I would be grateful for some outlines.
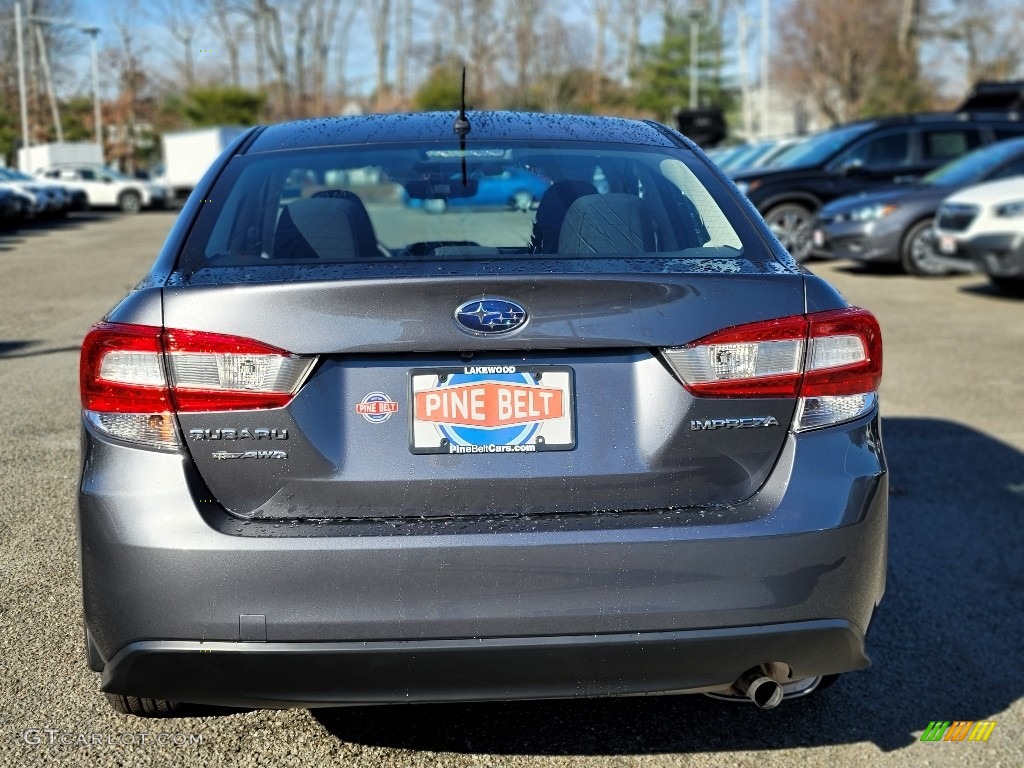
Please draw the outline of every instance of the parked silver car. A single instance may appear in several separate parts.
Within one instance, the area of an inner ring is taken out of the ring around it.
[[[181,702],[268,707],[709,692],[770,707],[869,664],[864,638],[884,589],[887,545],[887,474],[876,403],[883,355],[877,320],[798,265],[698,147],[658,123],[594,117],[482,112],[362,116],[254,128],[235,141],[191,195],[147,277],[89,333],[82,347],[83,464],[78,505],[88,660],[115,710],[142,715],[174,713]],[[478,174],[526,168],[551,181],[534,214],[466,206],[443,216],[425,216],[402,201],[472,198]],[[343,177],[377,181],[342,189]]]

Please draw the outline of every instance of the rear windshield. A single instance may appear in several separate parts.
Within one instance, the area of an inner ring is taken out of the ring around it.
[[[752,246],[762,260],[767,256],[764,242],[736,198],[695,154],[685,149],[570,143],[541,146],[516,144],[475,144],[463,151],[454,140],[436,144],[352,146],[261,153],[233,158],[202,207],[183,252],[178,268],[191,272],[205,268],[267,265],[320,264],[534,258],[555,260],[667,256],[736,259]]]

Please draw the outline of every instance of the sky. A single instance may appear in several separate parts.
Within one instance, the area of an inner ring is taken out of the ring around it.
[[[180,56],[181,44],[170,38],[159,23],[148,15],[160,7],[158,2],[142,2],[131,18],[140,43],[147,48],[146,61],[166,72],[172,72],[174,58]],[[99,43],[100,49],[118,44],[117,16],[119,5],[123,7],[122,0],[75,0],[77,11],[73,21],[100,27]],[[353,88],[357,91],[372,85],[375,71],[372,67],[373,53],[365,23],[361,18],[357,22],[363,29],[350,34],[348,44],[348,74]],[[80,73],[71,88],[75,93],[91,93],[91,75],[89,67],[89,38],[82,34],[80,55],[75,68]],[[200,26],[195,44],[197,67],[203,63],[200,57],[204,55],[217,56],[218,39],[211,29]],[[105,83],[101,70],[101,88],[105,98],[113,95],[113,84]],[[224,66],[226,70],[227,60],[224,56]],[[345,0],[353,3],[359,0]]]

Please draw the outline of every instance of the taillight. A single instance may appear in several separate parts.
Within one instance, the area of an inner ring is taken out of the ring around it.
[[[802,397],[850,395],[877,391],[882,377],[882,345],[880,328],[874,315],[859,307],[811,314],[807,316],[810,322],[808,359],[801,393]]]
[[[121,439],[160,448],[175,448],[179,445],[172,412],[250,410],[283,407],[292,399],[315,360],[244,338],[202,332],[162,329],[158,327],[109,323],[96,324],[83,343],[80,372],[82,404],[88,421],[101,431]]]
[[[740,398],[800,398],[795,426],[798,431],[826,426],[859,417],[872,409],[881,377],[882,365],[881,333],[877,321],[870,312],[859,308],[848,308],[759,322],[725,329],[680,348],[665,349],[662,353],[688,390],[697,397]]]
[[[795,316],[729,328],[710,335],[683,347],[666,349],[662,352],[689,391],[696,396],[735,398],[762,397],[797,397],[801,378],[808,323],[805,316]]]
[[[164,332],[166,357],[171,380],[171,389],[176,409],[181,412],[247,410],[284,407],[291,401],[316,358],[298,356],[283,350],[251,340],[225,335],[190,331],[168,330]]]

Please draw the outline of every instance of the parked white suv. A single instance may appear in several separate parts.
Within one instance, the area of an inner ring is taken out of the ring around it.
[[[125,213],[134,213],[149,207],[164,207],[167,202],[166,190],[161,186],[130,178],[108,167],[81,163],[72,163],[51,166],[36,171],[36,175],[48,179],[58,180],[64,185],[83,190],[87,195],[90,207],[116,207]]]
[[[962,190],[945,199],[938,210],[934,232],[938,252],[945,258],[971,261],[986,273],[994,285],[1011,292],[1024,292],[1024,175],[977,185]]]

